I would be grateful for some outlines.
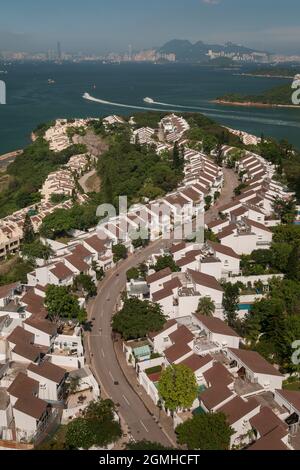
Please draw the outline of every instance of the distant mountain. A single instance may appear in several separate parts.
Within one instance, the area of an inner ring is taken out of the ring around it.
[[[224,45],[211,44],[207,44],[201,41],[199,41],[194,44],[187,40],[180,40],[176,39],[168,42],[163,46],[156,51],[164,54],[170,54],[172,53],[176,55],[176,60],[180,62],[201,62],[199,63],[209,62],[208,52],[211,51],[215,53],[234,54],[250,54],[259,53],[261,52],[246,47],[229,42]]]

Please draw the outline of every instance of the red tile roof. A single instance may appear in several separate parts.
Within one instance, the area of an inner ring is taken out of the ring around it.
[[[180,365],[184,365],[189,368],[194,372],[198,371],[200,369],[208,364],[213,361],[213,359],[210,355],[202,356],[204,357],[194,354],[191,356],[179,363]]]
[[[153,274],[148,276],[146,280],[148,284],[150,284],[165,278],[169,276],[171,276],[172,272],[170,268],[166,268]]]
[[[217,405],[219,405],[231,397],[233,397],[233,392],[228,389],[225,385],[219,383],[206,390],[200,395],[200,399],[204,404],[206,408],[210,411],[214,409]]]
[[[44,362],[38,365],[32,364],[29,365],[28,370],[49,380],[54,382],[58,384],[60,384],[64,377],[65,377],[66,373],[65,369],[64,369],[49,362]]]
[[[237,396],[220,408],[219,407],[218,412],[223,413],[227,416],[228,421],[230,425],[234,425],[238,421],[246,416],[253,411],[260,405],[254,398],[250,398],[247,402],[238,396]]]
[[[217,334],[233,337],[235,337],[239,338],[239,335],[230,327],[223,321],[220,319],[216,317],[211,317],[203,315],[199,313],[194,313],[194,316],[210,331]]]
[[[223,292],[223,289],[216,279],[212,276],[196,271],[189,269],[188,272],[189,275],[195,283],[195,284],[207,287],[211,289],[212,289]]]
[[[251,370],[256,373],[276,376],[283,377],[283,375],[272,365],[258,353],[254,351],[240,349],[228,348],[228,350],[234,354],[238,358],[239,358],[242,363]]]
[[[57,276],[57,279],[62,280],[68,279],[68,278],[73,276],[74,273],[66,266],[61,262],[60,262],[55,265],[55,266],[51,271],[56,278]]]

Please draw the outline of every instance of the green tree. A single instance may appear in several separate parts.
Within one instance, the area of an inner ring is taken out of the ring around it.
[[[127,258],[127,248],[122,244],[117,244],[112,247],[113,257],[115,263],[116,263],[121,260]]]
[[[51,248],[48,244],[44,244],[39,240],[35,240],[31,243],[25,244],[22,247],[22,254],[25,258],[34,263],[36,259],[42,259],[46,261],[50,258],[53,253],[53,252]]]
[[[197,311],[197,313],[199,313],[202,315],[209,316],[212,317],[215,311],[215,304],[213,300],[209,297],[202,297],[199,301]]]
[[[278,243],[284,243],[293,244],[300,243],[300,226],[298,225],[279,225],[273,229],[273,242]]]
[[[138,451],[157,450],[161,451],[164,450],[172,450],[172,448],[168,448],[157,442],[153,442],[144,440],[142,441],[134,442],[126,444],[126,450],[134,451]]]
[[[120,425],[115,419],[115,411],[114,404],[109,400],[100,400],[97,402],[91,402],[83,413],[83,416],[74,420],[68,424],[65,440],[67,449],[80,449],[78,448],[88,449],[94,446],[104,447],[116,441],[121,437],[122,433]]]
[[[178,142],[175,142],[173,149],[173,165],[175,169],[181,168],[180,167],[181,163],[180,156],[180,152]]]
[[[261,250],[256,250],[252,252],[251,256],[255,263],[259,265],[263,266],[264,269],[267,269],[272,263],[273,259],[273,255],[271,250],[263,249]]]
[[[218,145],[218,141],[216,137],[212,135],[208,134],[203,138],[202,144],[203,146],[203,151],[208,154],[210,154],[214,148]]]
[[[33,227],[29,213],[27,212],[26,216],[25,217],[23,228],[23,243],[28,244],[29,244],[33,243],[35,239],[35,235]]]
[[[193,418],[181,424],[175,429],[178,436],[178,443],[181,445],[187,445],[189,450],[228,450],[230,446],[230,438],[234,433],[233,429],[229,426],[225,415],[221,413],[208,413],[194,416]]]
[[[205,239],[205,241],[211,241],[216,243],[220,243],[220,242],[216,234],[209,229],[205,229],[204,235]]]
[[[86,311],[80,307],[78,300],[75,296],[70,293],[70,289],[68,287],[62,286],[49,285],[46,290],[45,305],[48,312],[49,318],[54,321],[62,319],[77,319],[80,323],[84,323],[86,319]]]
[[[212,196],[208,195],[209,196],[205,196],[204,201],[205,199],[205,211],[208,211],[211,207],[213,201]]]
[[[158,272],[166,268],[170,268],[172,272],[178,272],[181,270],[180,269],[176,264],[172,256],[170,255],[165,255],[158,258],[155,266],[154,267],[155,271]]]
[[[289,259],[293,248],[289,243],[285,243],[283,242],[281,243],[273,243],[271,248],[272,256],[272,263],[273,267],[281,272],[286,273],[289,263]]]
[[[237,319],[238,314],[239,296],[239,285],[237,284],[225,283],[224,288],[223,305],[224,309],[225,317],[230,327],[234,327]]]
[[[92,268],[95,272],[96,273],[96,277],[97,281],[101,281],[104,278],[105,274],[103,267],[100,268],[97,262],[95,261],[93,261],[92,264]]]
[[[296,204],[294,200],[284,200],[277,198],[276,198],[274,202],[273,207],[275,213],[281,220],[283,224],[291,224],[295,221],[296,215]]]
[[[158,304],[154,304],[148,301],[143,301],[136,298],[131,299],[126,299],[123,308],[113,317],[113,330],[121,334],[125,340],[142,338],[152,331],[160,331],[163,327],[166,321],[166,319],[162,312],[161,308]]]
[[[292,280],[299,281],[300,281],[300,244],[294,247],[290,254],[288,263],[287,268],[287,277]]]
[[[127,280],[129,281],[133,279],[138,279],[139,277],[139,271],[138,269],[133,267],[132,269],[131,267],[131,269],[127,271],[126,276],[127,276]]]
[[[192,370],[183,365],[173,365],[168,367],[163,371],[159,381],[158,388],[159,393],[167,409],[173,412],[179,409],[190,409],[197,396],[198,389],[195,376]]]
[[[76,277],[75,278],[73,284],[73,288],[75,291],[80,290],[84,291],[88,296],[88,297],[92,297],[96,296],[97,292],[97,289],[95,284],[91,276],[83,274],[81,274]]]

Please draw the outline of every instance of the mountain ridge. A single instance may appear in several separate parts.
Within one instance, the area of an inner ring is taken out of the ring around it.
[[[176,54],[176,61],[187,62],[209,62],[210,60],[208,54],[210,50],[214,53],[235,54],[241,55],[246,54],[269,54],[264,51],[260,51],[230,42],[225,43],[224,45],[216,44],[207,44],[200,40],[194,43],[188,40],[180,39],[174,39],[169,41],[159,48],[156,51],[162,54]]]

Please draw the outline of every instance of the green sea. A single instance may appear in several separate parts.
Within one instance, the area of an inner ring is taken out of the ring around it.
[[[267,136],[272,136],[278,139],[286,138],[300,149],[300,109],[278,109],[240,108],[229,106],[216,105],[210,101],[227,93],[258,94],[272,87],[286,83],[286,79],[268,79],[240,75],[247,70],[242,68],[238,70],[219,69],[197,65],[177,64],[156,65],[152,64],[109,64],[91,63],[69,64],[34,63],[18,64],[0,64],[0,71],[8,71],[0,74],[0,80],[6,81],[7,91],[7,105],[0,105],[0,155],[23,147],[30,142],[30,133],[40,123],[58,118],[87,117],[97,117],[116,113],[129,115],[143,108],[179,112],[187,111],[203,113],[224,125],[254,133],[259,136],[263,133]],[[98,99],[109,102],[105,104],[83,100],[82,95],[86,92]],[[154,100],[155,104],[147,104],[143,101],[146,96]],[[55,83],[49,84],[47,79],[52,79]]]

